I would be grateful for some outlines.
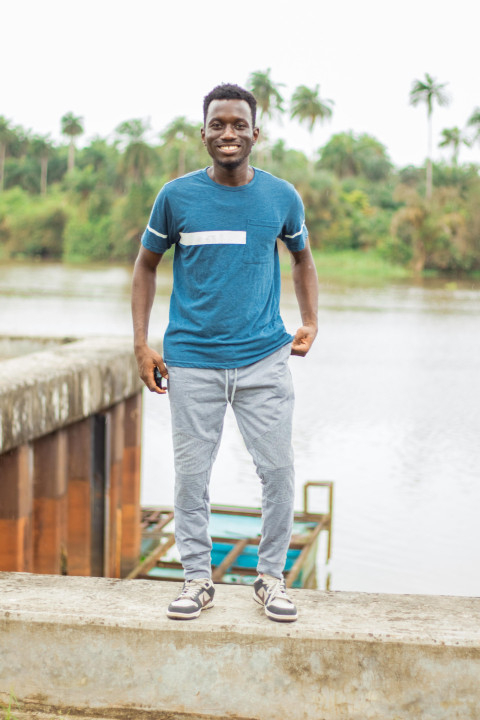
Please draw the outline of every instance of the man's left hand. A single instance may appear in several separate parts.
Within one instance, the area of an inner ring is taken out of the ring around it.
[[[308,352],[317,334],[317,328],[312,326],[301,326],[296,333],[291,348],[291,354],[304,357]]]

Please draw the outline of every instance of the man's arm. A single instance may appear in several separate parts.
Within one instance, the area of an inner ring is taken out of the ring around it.
[[[309,350],[317,334],[318,326],[318,279],[313,257],[307,240],[307,246],[301,251],[290,251],[292,262],[292,273],[295,292],[301,315],[303,325],[297,331],[293,340],[291,354],[294,355],[305,356]]]
[[[162,356],[148,346],[148,330],[150,315],[155,296],[156,284],[156,270],[162,256],[147,249],[142,244],[134,268],[132,286],[132,312],[134,335],[134,349],[140,377],[150,391],[164,394],[167,390],[158,388],[154,379],[154,366],[158,368],[163,377],[167,378],[168,374]]]

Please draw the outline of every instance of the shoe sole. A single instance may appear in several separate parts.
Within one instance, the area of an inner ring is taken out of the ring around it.
[[[285,622],[292,622],[297,620],[298,614],[286,616],[287,615],[278,615],[273,613],[267,609],[263,601],[257,596],[254,591],[253,598],[258,604],[263,606],[266,615],[271,619],[276,621]]]
[[[173,619],[188,620],[198,618],[202,610],[206,610],[214,606],[214,602],[211,601],[202,607],[197,611],[193,613],[189,613],[189,614],[167,610],[167,617]]]

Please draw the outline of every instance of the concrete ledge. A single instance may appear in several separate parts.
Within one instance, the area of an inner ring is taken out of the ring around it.
[[[0,698],[5,702],[11,689],[19,700],[25,718],[43,709],[48,717],[84,715],[93,718],[225,718],[275,720],[404,720],[415,717],[424,720],[475,720],[480,716],[480,598],[400,596],[292,590],[300,615],[297,623],[284,625],[269,621],[247,587],[217,586],[216,605],[195,621],[177,622],[166,619],[165,608],[180,586],[174,583],[0,573]]]
[[[80,338],[68,337],[59,337],[55,338],[43,337],[19,336],[0,336],[0,361],[25,355],[58,347],[64,344],[78,340]]]
[[[138,392],[143,385],[138,375],[131,339],[108,338],[84,340],[0,362],[0,454],[31,440],[54,431],[66,425],[80,420]]]

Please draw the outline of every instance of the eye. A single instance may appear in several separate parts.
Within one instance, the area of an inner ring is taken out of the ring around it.
[[[211,128],[217,130],[215,129],[219,129],[222,127],[220,122],[216,121],[215,121],[210,124],[210,126]]]

